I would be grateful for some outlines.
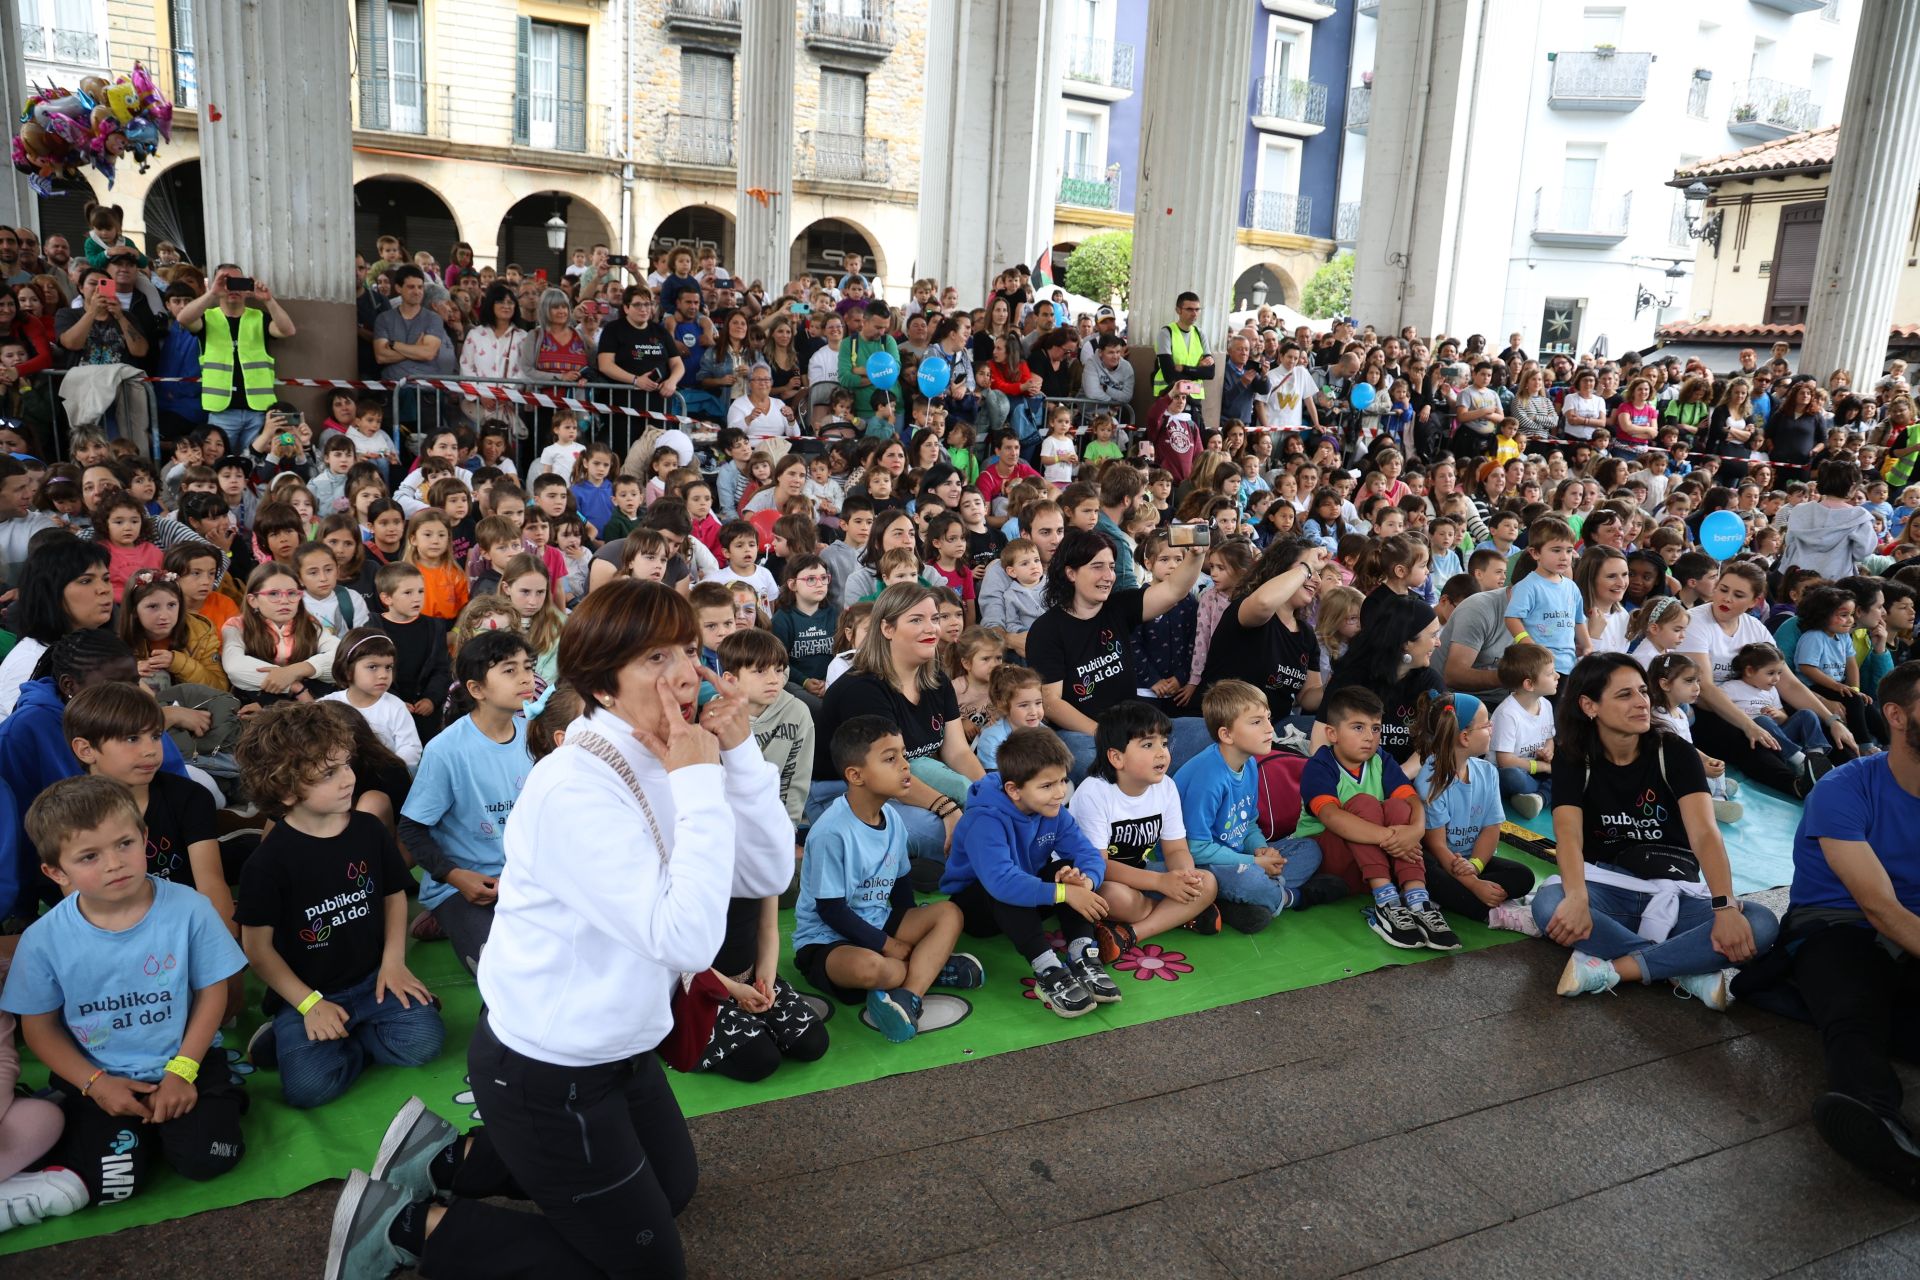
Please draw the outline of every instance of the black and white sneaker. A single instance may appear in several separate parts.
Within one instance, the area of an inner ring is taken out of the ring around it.
[[[1094,1005],[1094,999],[1079,983],[1072,972],[1064,965],[1056,965],[1036,975],[1035,990],[1042,1003],[1059,1016],[1065,1018],[1076,1018],[1088,1012]]]
[[[1067,966],[1073,977],[1094,1002],[1101,1004],[1119,1003],[1122,999],[1122,993],[1096,955],[1085,955],[1067,960]]]
[[[1429,949],[1445,952],[1461,950],[1463,944],[1450,927],[1441,911],[1430,903],[1419,910],[1408,909],[1422,937],[1422,945]]]
[[[1402,949],[1421,949],[1425,944],[1424,935],[1415,919],[1401,901],[1384,905],[1376,904],[1366,909],[1363,914],[1370,928],[1391,946]]]

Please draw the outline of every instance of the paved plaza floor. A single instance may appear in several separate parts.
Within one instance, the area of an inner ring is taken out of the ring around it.
[[[1659,986],[1570,1001],[1550,994],[1565,952],[1528,941],[970,1063],[703,1117],[691,1124],[702,1162],[700,1194],[681,1220],[694,1275],[723,1278],[820,1276],[1439,1277],[1611,1280],[1728,1277],[1920,1277],[1920,1207],[1856,1175],[1817,1139],[1807,1116],[1823,1077],[1813,1031],[1746,1007],[1720,1016]],[[42,1280],[85,1277],[199,1280],[211,1271],[292,1278],[316,1274],[337,1183],[292,1196],[9,1258],[1,1271]]]

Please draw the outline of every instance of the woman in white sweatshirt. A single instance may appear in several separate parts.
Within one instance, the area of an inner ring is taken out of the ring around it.
[[[685,1275],[675,1217],[691,1197],[696,1179],[694,1148],[655,1051],[674,1027],[671,999],[682,977],[708,968],[722,945],[729,897],[777,896],[792,877],[794,829],[779,795],[779,776],[751,740],[749,712],[733,681],[698,669],[695,616],[685,597],[659,584],[621,578],[593,592],[569,619],[558,650],[559,675],[582,696],[587,710],[565,731],[563,746],[533,767],[506,828],[494,923],[478,976],[486,1011],[468,1051],[471,1080],[486,1127],[463,1138],[415,1098],[390,1126],[369,1178],[356,1170],[337,1207],[325,1276],[377,1276],[418,1263],[427,1274],[487,1277],[543,1273]],[[545,1214],[530,1215],[481,1203],[498,1195],[532,1200]],[[721,693],[689,723],[703,674]],[[439,1192],[456,1197],[449,1208],[430,1203]]]

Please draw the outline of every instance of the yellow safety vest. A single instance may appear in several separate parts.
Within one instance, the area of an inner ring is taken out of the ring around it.
[[[265,312],[249,306],[240,317],[238,359],[246,407],[262,412],[274,404],[274,364],[265,346],[266,322]],[[234,389],[235,346],[232,340],[232,326],[223,312],[203,319],[201,372],[203,409],[218,411],[230,407]]]
[[[1920,461],[1920,451],[1895,458],[1890,457],[1890,463],[1885,473],[1885,477],[1897,500],[1899,488],[1908,484],[1914,474],[1916,463]],[[1920,444],[1920,423],[1905,429],[1905,438],[1892,442],[1892,447],[1906,447]]]
[[[1184,331],[1176,325],[1168,325],[1167,330],[1170,337],[1170,355],[1175,365],[1185,368],[1197,367],[1206,354],[1202,340],[1197,328]],[[1157,368],[1157,361],[1153,388],[1156,396],[1164,394],[1168,385],[1165,375]],[[1195,390],[1190,399],[1202,401],[1205,397],[1204,385],[1196,382]]]

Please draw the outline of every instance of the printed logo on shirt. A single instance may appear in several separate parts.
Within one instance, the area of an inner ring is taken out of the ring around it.
[[[1184,417],[1169,418],[1165,423],[1167,446],[1171,451],[1182,454],[1192,451],[1195,447],[1195,441],[1191,429],[1191,420]]]
[[[1634,812],[1600,813],[1599,822],[1611,837],[1628,840],[1658,842],[1664,840],[1668,814],[1654,790],[1649,788],[1631,804]]]
[[[177,961],[175,956],[170,953],[163,958],[151,955],[146,960],[143,967],[143,971],[149,978],[162,978],[177,967]]]
[[[169,838],[163,836],[156,839],[150,836],[147,842],[147,857],[150,873],[164,879],[172,880],[176,871],[180,869],[182,858]]]
[[[1101,646],[1098,655],[1076,668],[1073,688],[1077,696],[1084,699],[1090,696],[1093,688],[1105,681],[1123,673],[1125,664],[1120,645],[1113,630],[1104,628],[1096,636]]]

